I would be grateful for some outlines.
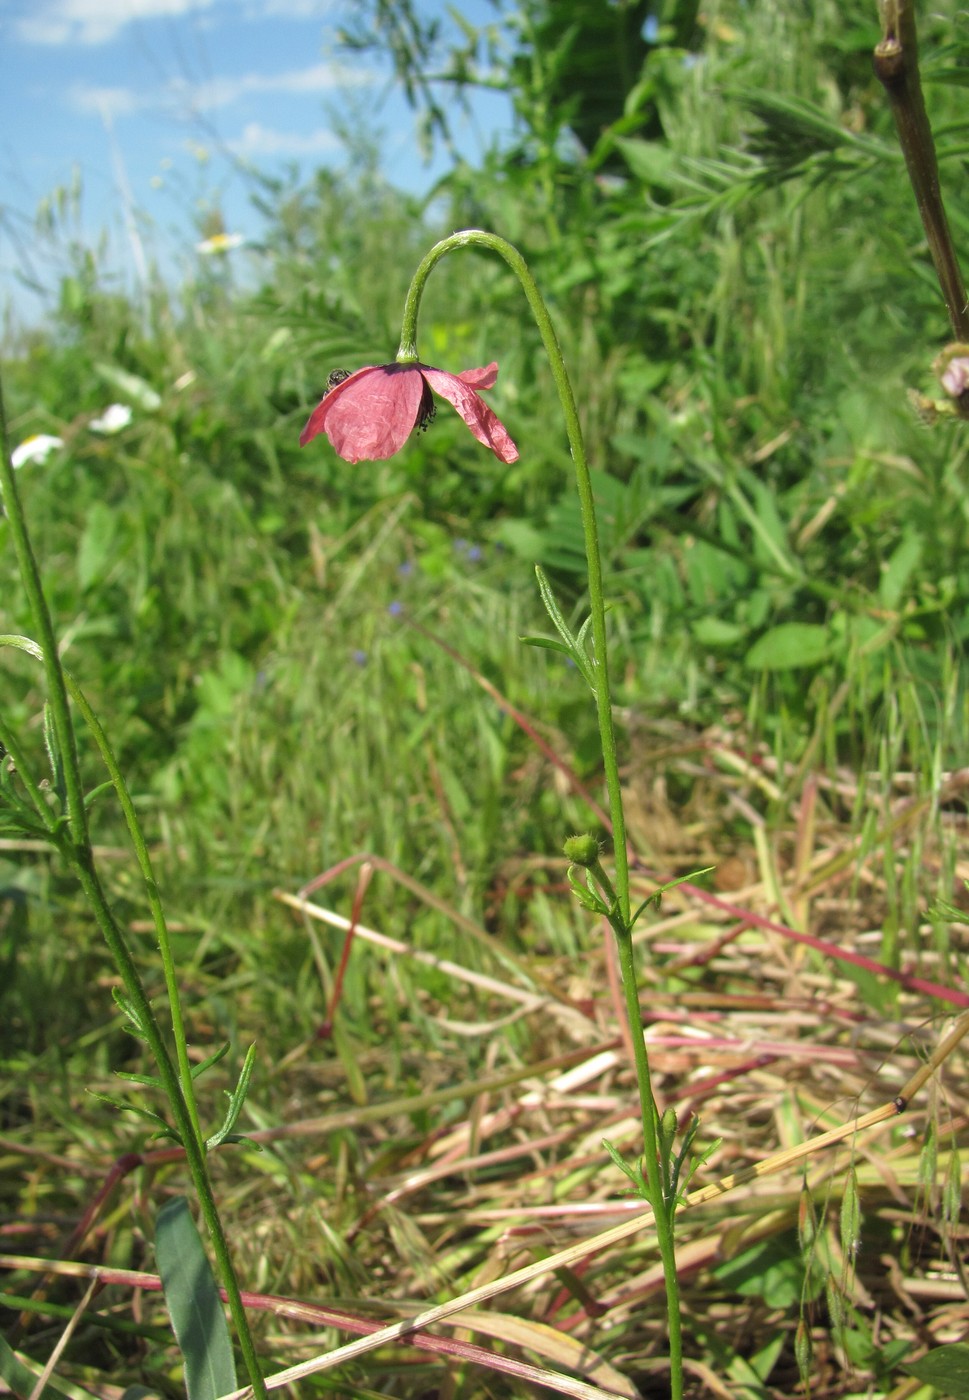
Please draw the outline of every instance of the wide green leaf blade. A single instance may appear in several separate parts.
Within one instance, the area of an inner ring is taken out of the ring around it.
[[[214,1400],[237,1389],[237,1381],[230,1337],[223,1307],[211,1268],[185,1197],[177,1197],[162,1207],[158,1214],[156,1228],[156,1259],[173,1328],[184,1360],[187,1400]]]
[[[907,1365],[905,1369],[921,1381],[933,1386],[944,1395],[956,1397],[960,1400],[969,1399],[969,1343],[952,1343],[934,1348],[921,1358]]]
[[[745,665],[752,669],[779,670],[813,667],[827,659],[831,649],[831,638],[826,628],[818,624],[792,622],[779,624],[762,635],[749,649],[745,658]]]

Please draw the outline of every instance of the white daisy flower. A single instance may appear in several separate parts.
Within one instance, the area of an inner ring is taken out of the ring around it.
[[[223,232],[214,234],[202,240],[196,244],[196,250],[203,255],[210,256],[226,253],[242,245],[245,241],[244,235],[237,233],[227,233]]]
[[[132,409],[128,405],[117,403],[111,403],[101,416],[91,420],[88,426],[91,431],[101,434],[110,435],[120,432],[132,421]]]
[[[11,454],[11,461],[14,468],[19,468],[28,463],[44,463],[51,454],[65,445],[62,438],[53,435],[43,434],[37,434],[29,437],[19,444]]]

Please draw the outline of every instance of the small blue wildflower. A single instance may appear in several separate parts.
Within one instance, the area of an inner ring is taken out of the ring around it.
[[[368,658],[367,652],[361,649],[355,649],[352,654],[352,658],[355,664],[360,667],[364,666],[367,662]]]
[[[642,27],[641,33],[643,38],[647,44],[655,44],[657,40],[659,32],[659,21],[658,16],[650,13],[647,17]]]
[[[413,563],[409,560],[405,560],[398,565],[397,572],[398,576],[402,578],[409,577],[413,572]]]
[[[475,563],[480,562],[483,557],[483,551],[479,545],[471,545],[467,552],[467,557],[470,562]]]
[[[400,601],[395,599],[388,606],[387,610],[390,615],[396,617],[401,615],[403,611],[403,605]]]

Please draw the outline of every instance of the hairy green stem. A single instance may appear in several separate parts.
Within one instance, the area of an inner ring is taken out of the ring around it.
[[[173,951],[146,840],[125,780],[101,723],[70,673],[65,672],[65,679],[71,698],[77,706],[94,739],[110,776],[123,812],[142,875],[161,956],[178,1063],[180,1083],[193,1128],[193,1134],[200,1144],[204,1142],[188,1051]]]
[[[68,679],[63,668],[10,457],[3,393],[0,383],[0,497],[10,529],[15,554],[38,639],[37,647],[26,646],[44,665],[52,724],[63,774],[67,813],[67,834],[51,825],[48,815],[37,809],[51,832],[52,843],[62,852],[83,890],[124,984],[125,992],[155,1060],[214,1249],[253,1391],[262,1400],[267,1394],[226,1239],[209,1178],[177,996],[177,988],[170,953],[166,973],[178,1037],[183,1074],[178,1073],[127,942],[107,899],[93,858],[75,733],[68,695]],[[138,860],[150,871],[147,849],[136,820]],[[103,753],[110,752],[101,726],[94,719],[94,732]],[[35,805],[46,806],[36,786],[27,785]],[[153,911],[158,907],[153,879],[148,885]],[[108,767],[114,780],[121,777],[112,756]],[[125,815],[130,819],[135,814],[125,791]],[[95,718],[84,701],[82,708],[89,723]]]
[[[643,1032],[636,978],[632,931],[610,920],[615,934],[628,1023],[631,1036],[638,1083],[647,1087],[647,1101],[642,1104],[643,1143],[643,1171],[654,1216],[667,1296],[667,1314],[671,1368],[671,1396],[676,1400],[682,1393],[682,1331],[675,1249],[674,1220],[677,1201],[668,1199],[666,1187],[669,1164],[663,1158],[660,1146],[659,1116],[652,1090],[648,1057]]]
[[[577,409],[560,344],[545,303],[527,264],[516,248],[501,237],[481,230],[464,230],[437,243],[422,260],[412,280],[405,303],[398,361],[417,362],[417,321],[422,294],[430,272],[441,258],[458,248],[483,247],[499,254],[518,278],[538,326],[559,397],[576,474],[586,553],[593,648],[592,678],[613,835],[614,887],[597,861],[594,873],[606,891],[610,922],[616,937],[641,1110],[644,1153],[644,1180],[655,1219],[667,1301],[672,1400],[680,1400],[683,1388],[682,1336],[674,1241],[675,1201],[667,1200],[666,1185],[668,1166],[662,1157],[657,1113],[642,1028],[632,940],[628,860],[624,816],[608,668],[607,637],[601,559],[592,483]]]

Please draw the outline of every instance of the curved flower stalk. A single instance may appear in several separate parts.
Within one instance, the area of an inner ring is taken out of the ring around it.
[[[672,1400],[681,1400],[683,1389],[682,1333],[672,1224],[680,1197],[679,1178],[690,1137],[674,1155],[675,1118],[660,1117],[653,1094],[642,1028],[632,937],[636,914],[631,911],[625,828],[608,671],[604,592],[593,491],[577,409],[559,342],[537,284],[520,253],[504,239],[482,230],[465,230],[437,243],[419,264],[406,297],[397,364],[362,369],[349,376],[338,370],[331,378],[331,388],[312,415],[300,440],[302,444],[324,431],[339,454],[349,461],[387,458],[402,447],[412,432],[427,427],[433,408],[431,388],[451,402],[477,438],[505,462],[515,461],[519,453],[504,427],[475,392],[494,384],[498,366],[454,376],[422,365],[416,349],[418,312],[425,284],[435,264],[457,248],[480,247],[498,253],[517,276],[540,331],[558,393],[574,464],[586,549],[591,617],[575,637],[567,626],[543,575],[538,574],[543,600],[563,643],[551,644],[569,655],[595,696],[612,827],[614,879],[608,879],[591,836],[575,855],[570,851],[572,887],[588,909],[605,917],[616,937],[641,1107],[643,1152],[641,1168],[622,1168],[653,1210],[666,1287]],[[575,865],[587,867],[592,884],[587,890],[573,873]]]

